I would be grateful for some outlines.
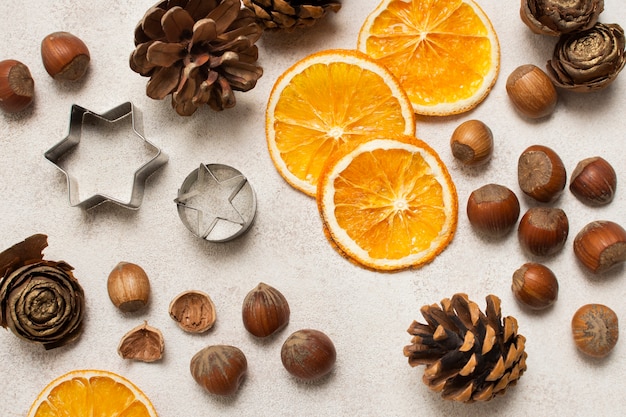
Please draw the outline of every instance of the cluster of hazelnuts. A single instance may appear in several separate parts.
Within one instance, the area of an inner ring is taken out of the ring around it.
[[[247,372],[247,359],[243,352],[235,346],[218,344],[207,346],[195,354],[190,361],[190,372],[195,381],[211,394],[226,396],[237,392]],[[300,329],[288,336],[282,346],[280,356],[285,369],[299,381],[314,381],[330,373],[334,367],[336,359],[336,351],[332,340],[323,332],[313,329]],[[264,283],[260,283],[246,294],[242,307],[242,320],[247,332],[258,338],[265,338],[275,335],[287,326],[290,316],[290,307],[284,295],[275,288]],[[124,312],[138,312],[147,305],[150,292],[149,278],[140,266],[127,262],[120,262],[109,275],[107,283],[108,294],[114,305]],[[208,294],[201,291],[194,290],[183,292],[174,298],[169,305],[169,314],[182,330],[191,333],[202,333],[213,327],[217,317],[215,306]],[[118,347],[118,354],[125,359],[153,362],[162,358],[164,346],[162,332],[144,322],[124,335]]]
[[[84,42],[73,34],[66,32],[54,32],[45,37],[41,44],[41,54],[43,65],[50,76],[57,80],[77,81],[84,76],[88,68],[90,60],[90,53]],[[33,100],[35,92],[34,81],[28,67],[20,61],[12,59],[0,60],[0,109],[8,113],[18,113],[29,107]]]
[[[569,221],[563,209],[550,205],[558,199],[566,187],[567,177],[563,161],[553,149],[542,145],[533,145],[524,150],[518,160],[518,186],[524,194],[540,204],[531,208],[522,216],[517,229],[518,240],[524,251],[536,257],[548,257],[556,254],[564,248],[569,232]],[[504,185],[488,184],[472,191],[467,202],[467,215],[470,223],[476,231],[493,238],[499,238],[509,234],[517,224],[520,214],[520,203],[515,193]],[[601,274],[626,261],[626,230],[617,223],[606,220],[598,220],[588,224],[579,231],[573,243],[574,254],[583,267],[595,274]],[[570,192],[583,203],[589,206],[601,206],[609,204],[614,198],[617,182],[616,173],[610,163],[601,157],[596,156],[580,161],[572,172],[569,185]],[[558,293],[558,282],[554,273],[546,265],[530,261],[514,272],[512,280],[512,290],[517,300],[531,309],[545,309],[556,301]],[[457,127],[452,136],[450,143],[453,155],[467,165],[480,165],[489,160],[493,146],[492,132],[484,123],[471,119]],[[598,319],[603,324],[597,329],[617,329],[616,320],[609,324],[615,315],[608,307],[595,304],[578,312],[572,322],[573,332],[577,334],[576,328],[583,325],[578,317],[590,311],[597,313],[599,306],[608,322]],[[577,346],[585,353],[595,356],[604,356],[608,351],[583,346],[589,339],[575,337]],[[616,335],[608,345],[612,347],[617,339]]]

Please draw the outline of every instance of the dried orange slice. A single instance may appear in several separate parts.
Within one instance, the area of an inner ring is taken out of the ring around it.
[[[112,372],[100,370],[74,370],[51,381],[38,396],[29,411],[27,417],[84,417],[88,416],[109,417],[157,417],[157,413],[150,401],[143,392],[127,379]]]
[[[410,99],[417,114],[438,116],[462,113],[473,108],[486,98],[497,78],[500,66],[500,50],[496,33],[488,17],[473,0],[383,0],[379,5],[366,19],[359,32],[357,49],[366,53],[387,67],[398,78]]]
[[[295,188],[311,196],[315,196],[318,177],[328,157],[335,152],[349,150],[373,135],[388,134],[415,135],[415,118],[410,102],[394,76],[384,67],[358,51],[340,50],[328,50],[311,55],[298,62],[279,77],[272,89],[266,111],[266,134],[269,151],[274,164],[281,175]]]
[[[340,253],[356,263],[371,269],[382,271],[394,271],[422,265],[430,261],[444,249],[452,239],[457,226],[458,204],[455,186],[445,166],[435,151],[421,140],[409,136],[373,139],[364,143],[347,153],[329,160],[321,176],[318,186],[317,201],[327,237]]]

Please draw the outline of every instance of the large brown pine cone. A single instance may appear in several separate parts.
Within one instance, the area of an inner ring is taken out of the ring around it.
[[[147,11],[135,30],[135,48],[130,57],[130,66],[133,71],[150,78],[147,84],[147,96],[160,100],[172,94],[172,105],[179,115],[189,116],[205,103],[217,111],[235,106],[234,91],[247,91],[253,88],[263,72],[261,67],[257,65],[258,49],[255,43],[263,32],[253,12],[241,6],[240,0],[166,0],[158,3]]]
[[[340,0],[243,0],[244,6],[254,12],[257,17],[258,21],[265,29],[274,30],[278,30],[282,29],[287,31],[302,27],[312,26],[317,20],[323,17],[330,11],[337,12],[341,7]]]
[[[524,336],[517,334],[517,321],[512,317],[501,318],[500,300],[492,295],[486,296],[487,308],[485,313],[481,312],[477,304],[469,300],[466,294],[455,294],[452,298],[442,300],[441,307],[435,304],[422,307],[421,312],[428,324],[422,324],[414,321],[408,330],[413,337],[410,345],[404,347],[404,354],[408,359],[411,366],[426,365],[423,377],[424,383],[434,391],[442,393],[443,398],[462,402],[487,401],[499,394],[503,394],[508,386],[515,384],[526,369],[525,362],[527,355],[524,351],[525,340]]]

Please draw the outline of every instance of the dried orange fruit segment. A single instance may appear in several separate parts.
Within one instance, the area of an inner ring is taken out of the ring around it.
[[[340,50],[328,50],[311,55],[298,62],[279,77],[272,90],[266,110],[266,134],[269,151],[274,164],[285,180],[295,188],[311,196],[315,195],[318,178],[328,157],[337,151],[343,152],[351,149],[373,135],[388,134],[415,135],[415,118],[410,101],[393,75],[384,67],[358,51]]]
[[[100,370],[76,370],[61,376],[50,382],[38,396],[29,411],[27,417],[83,417],[87,416],[110,417],[157,417],[157,413],[150,401],[143,392],[127,379],[112,372]]]
[[[322,173],[318,186],[317,201],[327,237],[340,253],[356,263],[373,270],[391,271],[420,266],[434,259],[450,242],[456,229],[458,214],[458,201],[455,187],[445,166],[435,151],[419,139],[409,136],[373,139],[361,144],[350,152],[330,160]]]
[[[462,113],[473,108],[486,98],[497,78],[500,66],[500,51],[496,33],[488,17],[473,0],[383,0],[367,18],[360,30],[357,49],[366,53],[385,66],[397,77],[410,99],[417,114],[438,116]]]

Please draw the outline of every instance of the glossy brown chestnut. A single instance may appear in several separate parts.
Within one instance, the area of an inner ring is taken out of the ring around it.
[[[526,263],[513,273],[512,284],[512,290],[515,297],[518,301],[529,308],[538,310],[547,308],[555,302],[558,296],[559,285],[556,276],[547,266],[537,263]]]
[[[8,113],[17,113],[22,111],[30,105],[33,99],[34,93],[34,82],[27,66],[16,60],[9,59],[0,61],[0,109]]]
[[[533,255],[538,256],[548,256],[556,254],[564,247],[569,231],[569,224],[568,219],[564,211],[560,208],[546,207],[532,207],[521,218],[518,228],[518,237],[521,247]]]
[[[618,224],[611,221],[595,221],[586,225],[575,237],[573,246],[576,257],[586,268],[595,273],[602,273],[618,265],[623,264],[626,260],[626,230]]]
[[[66,32],[55,32],[48,35],[42,40],[41,47],[42,60],[45,68],[49,75],[56,79],[63,80],[76,81],[83,77],[88,68],[90,60],[90,54],[88,49],[84,42],[73,34]]]
[[[506,84],[506,91],[511,101],[518,112],[530,118],[535,119],[545,117],[553,113],[557,103],[558,95],[553,83],[546,73],[535,65],[527,64],[517,68],[508,76]]]
[[[475,190],[470,194],[467,205],[467,215],[470,222],[474,229],[486,235],[493,237],[500,237],[505,235],[512,230],[519,217],[520,211],[520,206],[519,201],[514,192],[504,186],[497,184],[488,184]]]
[[[555,151],[548,147],[541,145],[533,145],[523,151],[518,160],[518,180],[521,190],[527,195],[540,202],[546,203],[554,201],[560,196],[566,185],[566,170],[561,159]]]
[[[286,370],[291,374],[305,381],[315,380],[327,374],[333,369],[336,359],[336,351],[333,343],[329,337],[321,331],[310,329],[302,329],[291,334],[284,343],[281,349],[281,360]]]
[[[459,125],[452,134],[450,142],[451,149],[453,156],[465,165],[475,166],[485,164],[491,157],[493,150],[493,135],[491,130],[484,122],[477,120],[468,120]]]
[[[574,342],[578,349],[585,354],[592,357],[601,358],[607,356],[617,343],[619,335],[618,319],[616,313],[610,308],[601,304],[587,304],[578,309],[573,316],[571,324]]]
[[[605,205],[611,202],[614,197],[617,184],[617,178],[616,173],[611,164],[601,157],[590,157],[579,162],[572,173],[569,189],[579,200],[586,204],[593,206]]]
[[[208,392],[216,395],[225,396],[236,394],[247,372],[247,360],[243,352],[237,347],[226,345],[213,345],[205,348],[196,353],[191,360],[190,365],[190,370],[194,380]]]
[[[288,302],[282,293],[273,287],[263,283],[259,283],[256,287],[247,294],[244,300],[242,308],[242,318],[245,328],[253,335],[259,337],[267,337],[281,330],[288,324],[290,316],[290,310]]]

